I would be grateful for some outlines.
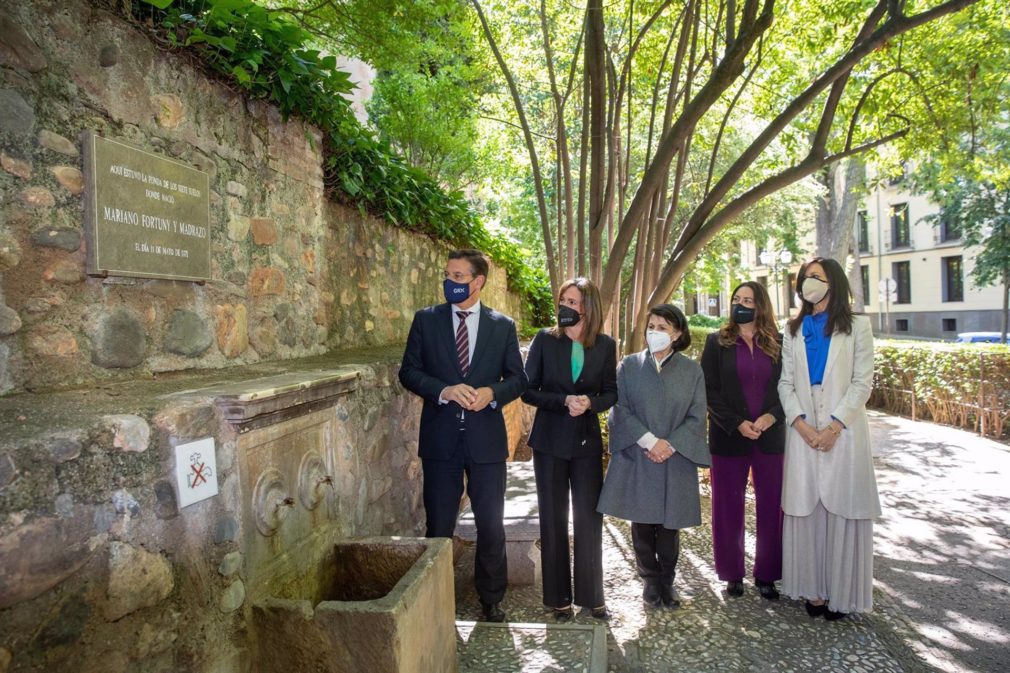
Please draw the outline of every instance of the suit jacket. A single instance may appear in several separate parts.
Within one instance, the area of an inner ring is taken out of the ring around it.
[[[782,502],[783,511],[790,516],[807,516],[813,511],[819,499],[832,514],[853,519],[873,519],[881,513],[872,460],[868,422],[865,406],[872,390],[874,359],[872,327],[868,317],[858,315],[854,317],[851,334],[836,333],[832,335],[822,384],[821,405],[816,408],[811,390],[805,344],[801,331],[794,337],[787,330],[783,345],[783,368],[778,388],[789,429],[787,435]],[[815,451],[807,445],[792,424],[799,415],[806,415],[806,421],[822,430],[835,416],[845,426],[830,452]]]
[[[709,418],[709,447],[712,454],[726,456],[741,456],[750,454],[754,441],[741,435],[737,427],[745,420],[757,420],[751,418],[743,395],[736,364],[736,346],[724,347],[719,344],[719,332],[712,332],[706,339],[701,363],[705,378]],[[767,454],[782,454],[785,449],[785,435],[784,414],[777,388],[782,369],[782,356],[773,364],[771,375],[765,391],[760,414],[769,413],[775,417],[776,423],[761,434],[757,442],[759,450]]]
[[[538,408],[528,443],[534,450],[560,458],[568,458],[602,454],[603,448],[598,414],[612,407],[618,399],[616,376],[616,344],[612,338],[604,334],[599,334],[592,348],[585,349],[583,369],[577,381],[572,379],[571,358],[573,343],[567,336],[556,337],[545,329],[536,334],[526,359],[526,370],[529,386],[523,396],[525,402]],[[567,395],[587,395],[591,404],[591,409],[576,418],[570,415],[564,402]]]
[[[464,377],[460,369],[455,344],[455,327],[450,304],[441,304],[416,311],[409,333],[398,378],[403,386],[424,399],[419,432],[419,457],[444,460],[451,456],[457,445],[462,429],[468,452],[474,462],[481,463],[505,461],[508,456],[506,428],[502,412],[503,407],[520,396],[527,386],[514,322],[508,317],[481,304],[475,348],[468,375]],[[475,388],[489,386],[494,392],[494,402],[478,412],[466,411],[454,402],[439,404],[439,396],[445,387],[465,383]]]

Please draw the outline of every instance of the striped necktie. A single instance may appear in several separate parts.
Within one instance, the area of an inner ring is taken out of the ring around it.
[[[455,338],[457,355],[461,371],[465,378],[469,372],[469,338],[466,318],[472,313],[467,311],[457,311],[456,314],[459,318],[459,323],[456,332]]]

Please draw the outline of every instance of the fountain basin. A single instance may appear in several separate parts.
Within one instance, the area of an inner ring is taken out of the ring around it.
[[[293,670],[344,673],[457,673],[454,589],[451,542],[447,539],[373,537],[337,543],[319,568],[318,576],[298,583],[297,595],[268,596],[253,603],[253,621],[256,647],[255,670],[264,673],[287,673]]]

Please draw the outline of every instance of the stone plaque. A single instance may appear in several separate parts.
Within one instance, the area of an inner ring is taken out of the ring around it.
[[[157,155],[121,141],[102,137],[88,130],[83,143],[86,189],[85,228],[88,252],[88,273],[95,275],[110,275],[189,280],[205,280],[210,278],[209,175],[183,163]]]

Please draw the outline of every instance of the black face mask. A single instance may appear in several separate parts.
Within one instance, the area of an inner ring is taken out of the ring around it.
[[[753,322],[756,314],[756,310],[745,306],[741,304],[735,304],[732,308],[732,317],[735,323],[739,325],[746,324]]]
[[[575,309],[563,305],[559,307],[557,315],[558,323],[559,327],[569,327],[577,324],[581,319],[581,315]]]

